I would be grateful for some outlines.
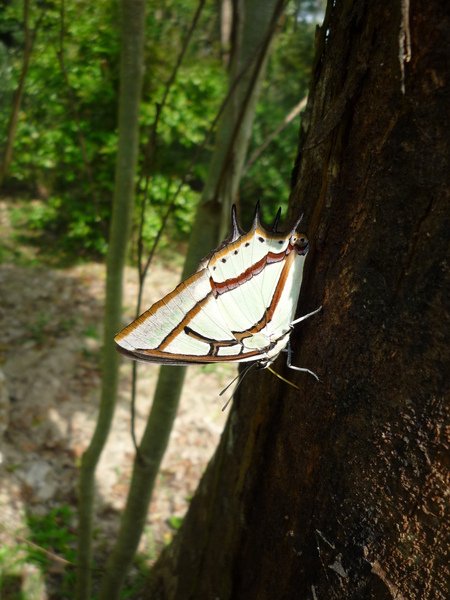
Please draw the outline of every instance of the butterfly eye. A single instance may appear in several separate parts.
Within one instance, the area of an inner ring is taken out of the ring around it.
[[[294,247],[297,253],[304,256],[308,251],[309,244],[307,237],[303,234],[294,234],[290,236],[289,242],[290,248]]]

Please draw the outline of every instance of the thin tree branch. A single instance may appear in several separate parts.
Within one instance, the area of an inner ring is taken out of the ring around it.
[[[196,11],[171,74],[166,83],[161,102],[156,104],[156,114],[149,135],[145,150],[142,173],[139,179],[137,189],[139,194],[142,183],[142,179],[145,175],[145,184],[141,206],[137,247],[138,249],[138,264],[139,278],[141,281],[142,275],[143,235],[143,228],[145,220],[145,214],[148,198],[148,194],[149,186],[153,164],[153,158],[156,154],[158,133],[158,126],[162,112],[165,107],[171,89],[176,80],[177,75],[187,51],[190,42],[205,4],[207,0],[200,0]],[[138,306],[137,311],[141,308]]]
[[[150,173],[152,166],[153,156],[155,155],[157,143],[157,130],[162,112],[165,107],[171,89],[176,80],[177,75],[185,56],[194,32],[204,7],[206,0],[200,0],[190,26],[184,39],[182,47],[170,76],[166,83],[161,102],[156,104],[156,110],[155,119],[151,128],[148,142],[146,146],[144,162],[144,171]]]
[[[277,25],[279,18],[283,11],[287,2],[286,0],[279,0],[276,5],[267,32],[263,41],[260,46],[259,51],[255,53],[255,57],[252,57],[251,64],[255,64],[252,72],[245,97],[240,107],[240,111],[234,127],[233,132],[229,140],[228,148],[227,152],[228,158],[224,160],[222,169],[217,181],[213,198],[218,197],[219,191],[222,187],[223,181],[226,176],[228,165],[232,163],[232,154],[236,138],[239,134],[243,119],[246,113],[248,104],[252,97],[254,87],[267,54],[268,47],[273,37],[274,31]]]
[[[1,186],[8,172],[13,156],[14,143],[25,86],[26,77],[28,72],[31,56],[37,33],[44,17],[45,13],[44,8],[40,13],[33,30],[30,30],[30,0],[24,0],[23,13],[24,45],[24,50],[22,67],[17,87],[14,93],[10,118],[8,123],[6,141],[2,159],[0,166],[0,186]]]
[[[274,139],[294,120],[294,118],[302,112],[306,106],[307,102],[307,96],[305,96],[289,113],[274,131],[271,132],[264,141],[252,154],[248,160],[244,168],[244,174],[248,171],[259,158]]]

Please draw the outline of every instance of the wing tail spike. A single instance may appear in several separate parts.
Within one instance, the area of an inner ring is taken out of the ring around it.
[[[261,218],[260,201],[258,200],[255,207],[254,217],[251,230],[252,229],[253,231],[257,229],[258,227],[261,228]]]
[[[273,233],[277,233],[278,223],[279,225],[282,210],[280,206],[276,214],[274,221],[272,225],[271,230]]]
[[[231,227],[232,225],[231,234],[231,241],[233,242],[237,240],[238,238],[244,234],[244,232],[240,226],[238,222],[237,215],[237,209],[235,204],[232,205],[231,216]]]

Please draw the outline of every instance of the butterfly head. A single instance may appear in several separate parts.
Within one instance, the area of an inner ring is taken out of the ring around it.
[[[305,256],[308,252],[309,248],[309,242],[306,236],[303,234],[294,233],[290,239],[290,243],[296,250],[297,254]]]

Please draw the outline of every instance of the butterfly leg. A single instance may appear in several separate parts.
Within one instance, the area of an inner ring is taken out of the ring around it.
[[[292,365],[292,349],[290,343],[289,343],[287,347],[287,364],[288,368],[290,368],[297,371],[309,373],[311,375],[318,381],[320,381],[319,377],[312,371],[306,368],[303,368]],[[305,315],[308,316],[310,315]]]
[[[313,311],[291,322],[290,325],[291,327],[299,323],[316,314],[322,310],[322,306],[320,306],[320,307]]]

